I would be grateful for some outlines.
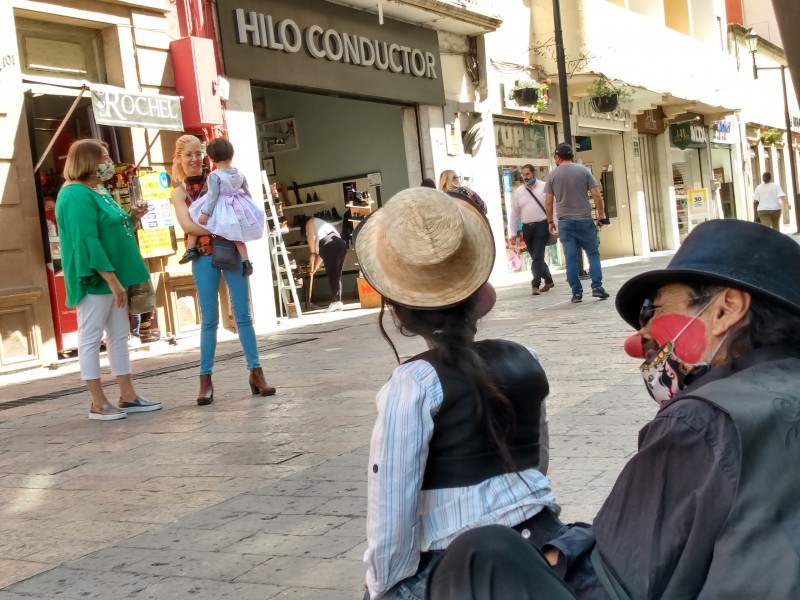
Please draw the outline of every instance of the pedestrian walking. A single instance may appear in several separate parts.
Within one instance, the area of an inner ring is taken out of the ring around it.
[[[554,156],[557,166],[548,176],[545,189],[547,206],[547,217],[550,233],[559,235],[565,252],[567,279],[572,291],[571,302],[576,303],[582,302],[583,288],[578,271],[578,253],[582,250],[586,252],[589,262],[589,271],[593,297],[604,299],[609,297],[602,284],[602,275],[599,252],[599,241],[597,228],[602,226],[606,221],[606,217],[598,183],[587,167],[573,163],[573,147],[568,143],[557,144]],[[592,219],[591,208],[587,198],[587,191],[592,195],[597,215],[597,222]],[[557,213],[557,223],[553,218]]]
[[[95,420],[118,420],[126,417],[127,413],[156,411],[162,408],[161,403],[148,401],[137,393],[132,382],[128,340],[130,326],[127,287],[149,281],[150,274],[140,254],[134,232],[135,224],[147,211],[146,206],[132,204],[130,215],[118,205],[101,183],[114,176],[114,166],[105,143],[94,139],[84,139],[73,143],[68,152],[64,168],[65,183],[59,192],[55,210],[61,246],[63,271],[67,295],[66,305],[77,309],[79,358],[80,370],[91,396],[89,418]],[[101,385],[99,352],[104,332],[110,365],[119,386],[120,398],[116,408],[108,400]]]
[[[200,387],[196,401],[198,405],[210,405],[215,397],[212,379],[219,321],[219,288],[223,273],[231,297],[238,334],[249,372],[248,383],[254,395],[269,396],[275,394],[276,389],[267,383],[260,362],[257,343],[251,315],[249,282],[243,273],[241,257],[233,247],[233,268],[222,270],[213,265],[214,247],[217,239],[209,231],[194,222],[189,215],[189,207],[208,191],[207,176],[204,167],[204,151],[199,139],[191,135],[182,135],[176,142],[172,174],[174,187],[171,198],[176,217],[185,233],[198,236],[195,246],[198,256],[192,260],[192,271],[197,289],[201,314],[200,359]]]
[[[497,339],[475,342],[477,320],[490,309],[496,295],[486,283],[494,263],[495,249],[487,218],[471,203],[425,188],[404,189],[363,222],[355,244],[363,276],[383,297],[379,329],[398,355],[382,324],[385,306],[402,334],[422,337],[429,349],[399,365],[377,396],[378,415],[370,445],[367,530],[368,544],[364,560],[368,564],[365,600],[424,598],[428,574],[446,547],[460,532],[489,523],[501,523],[523,531],[545,532],[557,526],[558,507],[541,469],[541,443],[546,427],[544,403],[549,390],[547,378],[535,352],[516,343]]]
[[[780,185],[772,181],[772,176],[770,172],[764,172],[762,176],[762,183],[755,188],[754,195],[754,200],[758,218],[760,223],[779,231],[781,227],[782,214],[782,208],[784,205],[788,211],[790,208],[786,194],[782,189]]]
[[[517,251],[519,251],[519,240],[518,227],[521,220],[522,228],[521,236],[524,241],[532,260],[532,295],[538,295],[542,292],[546,292],[554,287],[553,279],[545,259],[545,251],[551,239],[545,205],[545,182],[537,178],[535,167],[529,163],[522,167],[521,172],[523,184],[514,191],[509,214],[509,239],[514,240]]]
[[[800,246],[793,240],[758,224],[735,220],[711,220],[695,227],[666,268],[637,275],[620,288],[615,301],[618,312],[638,332],[625,341],[626,353],[644,361],[639,368],[648,394],[658,403],[658,414],[639,433],[639,452],[627,463],[592,524],[567,526],[542,547],[533,547],[511,530],[495,527],[470,531],[452,544],[430,577],[430,600],[566,598],[589,600],[663,598],[751,598],[792,599],[800,597],[800,553],[797,548],[797,525],[800,521],[800,479],[795,474],[800,451],[800,338]]]

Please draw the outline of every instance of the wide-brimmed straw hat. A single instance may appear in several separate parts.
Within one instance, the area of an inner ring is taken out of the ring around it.
[[[386,299],[408,307],[427,309],[450,307],[467,299],[488,280],[495,260],[494,240],[486,217],[469,202],[452,198],[442,192],[428,188],[418,187],[404,190],[392,197],[384,207],[371,214],[361,225],[355,244],[360,268],[367,281]]]
[[[800,312],[800,245],[790,237],[763,225],[745,221],[729,219],[704,222],[693,229],[665,269],[651,271],[635,276],[621,287],[616,296],[616,308],[624,320],[639,330],[639,315],[643,302],[661,287],[673,283],[719,285],[742,290],[774,301],[796,312]]]

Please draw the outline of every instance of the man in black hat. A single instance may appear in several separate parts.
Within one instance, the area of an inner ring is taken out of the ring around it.
[[[430,579],[430,599],[571,598],[589,599],[700,598],[800,599],[800,427],[800,247],[794,240],[762,225],[734,220],[713,220],[697,226],[665,269],[643,273],[628,281],[617,293],[616,306],[622,318],[639,331],[625,341],[626,352],[645,361],[639,366],[649,395],[659,403],[658,414],[640,431],[638,452],[626,465],[591,526],[565,526],[542,548],[533,548],[512,530],[496,527],[471,530],[452,543]]]
[[[599,252],[599,242],[597,230],[606,220],[604,206],[599,190],[599,185],[589,169],[573,162],[573,151],[570,144],[565,142],[557,145],[554,157],[558,167],[549,174],[545,187],[547,219],[551,235],[558,234],[564,248],[566,263],[567,280],[572,290],[572,303],[582,302],[583,288],[578,271],[578,255],[582,248],[587,253],[593,297],[604,299],[610,297],[602,285],[602,275]],[[597,214],[597,222],[592,220],[591,208],[587,198],[587,191],[592,195]],[[554,223],[554,202],[559,221]]]

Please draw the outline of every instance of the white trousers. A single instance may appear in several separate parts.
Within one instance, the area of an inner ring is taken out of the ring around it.
[[[115,376],[131,374],[131,368],[128,344],[128,338],[130,327],[127,304],[121,308],[115,307],[113,294],[87,295],[77,304],[78,337],[79,343],[79,364],[83,380],[100,379],[100,346],[105,330],[107,352],[112,371]]]

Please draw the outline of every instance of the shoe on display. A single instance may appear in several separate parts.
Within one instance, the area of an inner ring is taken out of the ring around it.
[[[582,301],[582,295],[578,295],[574,294],[571,299],[571,302],[574,303],[581,303]]]
[[[151,402],[141,396],[137,396],[134,400],[128,401],[120,400],[118,405],[120,409],[125,411],[127,413],[144,412],[148,412],[160,410],[163,405],[159,402]]]
[[[344,307],[343,303],[340,301],[335,301],[337,302],[332,302],[327,308],[324,312],[330,312],[343,311]]]
[[[312,203],[312,197],[310,193],[307,193],[306,198],[306,202],[304,203],[308,204]]]
[[[554,282],[546,282],[540,289],[539,291],[543,293],[548,291],[554,287]]]
[[[313,201],[316,202],[320,202],[319,198],[316,192],[314,192],[313,195]]]
[[[338,212],[334,206],[331,211],[331,218],[335,221],[341,221],[342,219],[341,215]]]
[[[592,296],[601,299],[606,299],[610,297],[609,293],[607,293],[601,285],[592,289]]]

